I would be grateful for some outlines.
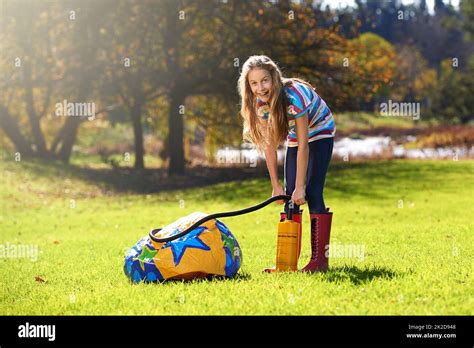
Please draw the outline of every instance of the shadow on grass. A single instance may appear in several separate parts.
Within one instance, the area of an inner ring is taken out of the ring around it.
[[[36,176],[47,177],[53,177],[57,179],[78,179],[91,184],[97,185],[104,190],[110,190],[118,193],[127,192],[146,194],[200,187],[204,187],[221,183],[246,181],[250,179],[256,179],[268,177],[267,169],[261,166],[253,168],[249,167],[199,167],[187,168],[184,175],[169,176],[167,170],[163,168],[157,168],[138,170],[126,167],[118,168],[97,168],[73,165],[67,165],[57,161],[35,159],[21,162],[22,169],[28,171]]]
[[[426,191],[446,185],[446,176],[450,174],[455,174],[466,175],[467,164],[463,164],[450,161],[429,161],[401,160],[375,160],[371,161],[336,162],[331,164],[326,178],[325,191],[330,190],[332,197],[340,197],[347,198],[349,192],[351,196],[361,196],[375,199],[378,198],[384,199],[389,195],[400,197],[400,194],[405,192]]]
[[[187,168],[185,175],[169,176],[166,169],[146,169],[137,171],[130,168],[96,168],[73,165],[65,165],[60,162],[39,160],[21,162],[22,169],[39,176],[53,177],[61,179],[76,178],[95,185],[99,186],[101,190],[119,193],[133,193],[146,194],[193,188],[207,188],[197,193],[200,200],[209,198],[230,201],[241,200],[244,196],[260,201],[268,198],[271,193],[271,187],[267,170],[264,164],[256,167],[199,167]],[[443,181],[448,173],[466,173],[466,165],[431,161],[376,160],[361,162],[334,162],[330,165],[326,180],[325,191],[330,193],[332,197],[362,196],[374,199],[385,198],[389,195],[400,195],[400,192],[422,191],[443,185]],[[283,176],[283,168],[279,167],[279,176],[282,182]],[[262,185],[262,179],[268,180],[268,185]],[[209,187],[221,183],[227,184]]]
[[[361,268],[354,266],[343,266],[341,267],[330,267],[328,271],[322,275],[324,280],[337,283],[344,282],[350,282],[355,285],[360,285],[365,284],[378,279],[384,280],[396,278],[403,275],[386,268],[382,267]]]
[[[405,194],[413,192],[436,190],[448,184],[446,178],[451,174],[466,176],[468,165],[439,161],[384,160],[376,160],[361,162],[335,162],[330,165],[325,184],[325,195],[328,199],[335,198],[340,198],[344,199],[358,197],[362,197],[374,200],[379,199],[383,200],[389,197],[403,198]],[[270,182],[266,185],[260,180],[247,180],[244,185],[242,181],[229,183],[225,185],[212,187],[209,191],[204,192],[204,198],[219,198],[228,201],[235,200],[236,196],[247,197],[260,201],[268,198],[271,190]],[[280,167],[280,179],[283,179],[283,169]],[[261,178],[268,178],[268,175],[261,175]]]
[[[248,281],[252,278],[250,273],[246,272],[238,272],[234,277],[230,278],[224,276],[214,275],[210,275],[204,278],[199,278],[187,281],[183,281],[186,283],[204,283],[220,281],[231,282]]]
[[[318,273],[322,278],[322,280],[338,283],[349,282],[355,285],[363,285],[376,280],[386,280],[400,277],[404,275],[402,274],[383,267],[360,268],[355,266],[344,266],[340,267],[330,267],[326,273]],[[171,284],[181,283],[186,284],[201,284],[219,281],[230,282],[248,281],[252,279],[251,273],[246,272],[240,272],[232,278],[221,276],[210,275],[206,277],[186,280],[176,279],[170,279],[159,282],[145,282],[148,284],[158,284],[164,286]],[[307,277],[314,277],[315,274],[307,273]],[[135,284],[132,281],[131,284]]]
[[[148,284],[156,284],[164,286],[168,284],[174,284],[178,283],[189,284],[199,284],[219,281],[234,282],[244,281],[248,281],[252,278],[249,272],[238,272],[234,277],[230,278],[223,276],[214,275],[210,275],[206,277],[190,279],[186,280],[182,279],[170,279],[161,281],[147,282],[144,283]],[[130,280],[130,284],[133,285],[138,284],[131,281]]]
[[[207,281],[224,281],[231,282],[248,281],[252,279],[252,277],[250,273],[246,272],[238,272],[235,276],[231,278],[227,278],[223,276],[214,276],[208,277]]]

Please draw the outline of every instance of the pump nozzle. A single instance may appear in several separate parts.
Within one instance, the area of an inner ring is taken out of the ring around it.
[[[289,220],[293,220],[294,206],[294,202],[290,200],[288,206],[288,210],[287,219]]]

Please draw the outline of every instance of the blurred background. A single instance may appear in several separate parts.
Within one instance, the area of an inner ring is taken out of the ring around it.
[[[156,185],[159,178],[173,177],[175,185],[181,185],[178,177],[225,178],[252,173],[266,173],[263,159],[247,144],[243,144],[237,81],[242,65],[251,54],[266,54],[278,63],[285,76],[303,78],[311,83],[334,112],[337,128],[334,162],[400,158],[457,159],[474,157],[473,91],[474,87],[474,1],[465,0],[361,1],[322,1],[146,0],[56,1],[0,0],[0,155],[3,160],[48,162],[75,167],[91,175],[128,174],[149,178],[138,182],[142,185]],[[278,155],[283,159],[284,147]]]

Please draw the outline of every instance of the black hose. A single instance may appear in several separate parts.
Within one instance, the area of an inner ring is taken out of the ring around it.
[[[223,217],[235,216],[244,214],[249,213],[262,208],[271,203],[278,200],[290,201],[292,196],[286,195],[278,195],[280,196],[275,196],[268,199],[263,202],[251,207],[239,210],[227,212],[217,213],[211,214],[204,217],[199,220],[182,232],[167,238],[158,238],[154,235],[163,229],[162,228],[154,229],[149,233],[149,237],[154,241],[160,243],[168,242],[179,238],[187,234],[196,228],[203,223],[212,219]]]

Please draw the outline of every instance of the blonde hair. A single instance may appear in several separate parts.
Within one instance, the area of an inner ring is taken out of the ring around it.
[[[262,55],[255,55],[248,58],[244,64],[238,82],[238,89],[241,100],[241,108],[240,113],[244,120],[243,135],[244,140],[249,141],[255,145],[259,151],[269,147],[277,149],[278,145],[286,139],[289,129],[287,114],[288,101],[284,92],[283,87],[294,81],[298,81],[309,85],[306,81],[299,79],[295,79],[284,78],[276,63],[266,56]],[[267,121],[263,120],[257,115],[256,104],[256,98],[251,89],[248,79],[249,71],[261,69],[268,71],[272,79],[271,98],[269,112],[270,115]]]

